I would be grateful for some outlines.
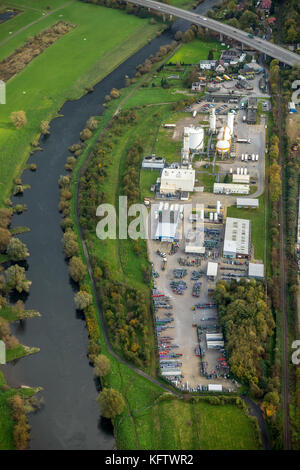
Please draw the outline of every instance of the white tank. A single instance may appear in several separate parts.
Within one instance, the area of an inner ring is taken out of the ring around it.
[[[213,214],[211,211],[209,215],[209,220],[212,221],[213,221]]]
[[[249,160],[248,159],[248,154],[245,154],[245,161]]]
[[[247,175],[248,171],[246,167],[244,170],[244,175]]]
[[[233,134],[234,122],[234,114],[230,112],[228,113],[227,122],[228,127],[230,130],[231,134]]]
[[[204,209],[201,209],[200,212],[200,220],[204,220]]]
[[[224,140],[219,140],[216,145],[216,149],[218,153],[223,155],[224,154],[228,153],[230,149],[230,141]]]
[[[258,153],[257,155],[256,153],[256,161],[258,161],[259,157]]]
[[[233,172],[233,169],[231,167],[230,169],[230,174],[234,173]]]
[[[218,220],[218,213],[216,213],[218,212],[214,213],[214,221],[217,222]]]
[[[240,175],[240,168],[238,166],[237,171],[237,175]]]
[[[197,128],[190,127],[189,130],[189,138],[188,143],[190,151],[191,150],[201,150],[203,146],[204,134],[204,129],[200,127],[195,127]]]
[[[252,161],[255,161],[255,154],[252,154]]]
[[[244,173],[244,168],[241,168],[241,173],[239,174],[243,175]]]
[[[210,115],[210,121],[209,119],[210,127],[210,132],[211,132],[215,133],[216,131],[216,121],[215,108],[212,108]]]
[[[241,158],[243,162],[245,158],[245,155],[243,153]]]
[[[221,206],[221,202],[219,201],[217,201],[217,214],[221,213],[220,212]]]

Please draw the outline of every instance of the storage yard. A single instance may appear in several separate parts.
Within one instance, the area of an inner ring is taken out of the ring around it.
[[[205,390],[218,391],[212,385],[221,387],[220,390],[235,390],[237,384],[229,378],[229,369],[224,348],[224,338],[218,322],[218,316],[213,294],[216,282],[221,279],[228,280],[250,277],[263,278],[264,265],[259,263],[248,263],[251,256],[251,225],[249,221],[241,219],[225,218],[219,202],[209,208],[200,209],[199,213],[191,212],[189,205],[172,204],[169,209],[168,203],[161,203],[155,211],[159,214],[156,220],[158,227],[162,218],[165,228],[165,236],[170,229],[172,236],[164,241],[157,239],[148,241],[149,256],[153,266],[153,295],[158,351],[162,377],[171,380],[177,387],[194,391]],[[172,223],[168,224],[166,216],[174,211],[176,216],[169,218],[178,221],[174,231]],[[188,225],[184,227],[184,238],[181,238],[181,232],[183,216],[177,215],[183,213]],[[195,235],[195,240],[199,242],[199,246],[191,245],[192,234],[196,234],[201,232],[203,237]],[[187,253],[190,246],[194,247],[195,254]],[[211,222],[211,214],[216,214]]]

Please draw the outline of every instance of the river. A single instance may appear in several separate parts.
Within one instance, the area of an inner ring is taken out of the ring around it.
[[[40,352],[6,365],[3,369],[8,384],[17,387],[21,385],[40,386],[44,389],[42,393],[44,404],[41,410],[29,416],[31,428],[30,449],[112,449],[115,444],[112,427],[109,421],[100,417],[96,401],[97,390],[92,369],[87,358],[88,336],[85,322],[76,312],[74,304],[74,287],[69,280],[68,267],[63,254],[61,240],[63,233],[60,227],[61,217],[58,211],[59,194],[58,179],[61,174],[65,174],[64,165],[69,154],[68,147],[79,140],[79,134],[90,116],[102,114],[105,97],[113,87],[119,89],[123,87],[126,75],[131,76],[135,74],[137,65],[141,63],[151,54],[155,54],[160,46],[171,42],[173,36],[172,32],[165,32],[127,60],[94,87],[94,91],[78,100],[65,103],[59,112],[64,116],[54,119],[51,123],[51,134],[40,139],[41,150],[29,157],[28,163],[37,163],[37,172],[25,171],[22,177],[23,184],[29,184],[31,189],[25,191],[22,197],[12,198],[14,203],[21,202],[27,205],[28,209],[23,214],[14,216],[12,226],[24,225],[30,227],[31,231],[19,237],[27,244],[30,254],[28,261],[27,278],[33,282],[26,302],[26,308],[39,310],[43,317],[24,321],[11,327],[22,344],[40,347]],[[207,0],[196,9],[202,14],[217,1]],[[184,29],[184,23],[178,22],[171,30]]]

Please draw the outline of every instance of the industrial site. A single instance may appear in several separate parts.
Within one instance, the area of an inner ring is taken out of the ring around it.
[[[154,197],[144,199],[147,206],[151,205],[151,238],[148,242],[148,250],[153,272],[153,297],[158,351],[161,375],[179,389],[193,391],[235,391],[240,385],[231,378],[225,350],[223,333],[219,323],[214,293],[216,282],[221,280],[238,281],[242,278],[263,280],[265,271],[264,260],[257,256],[252,240],[252,221],[244,217],[230,217],[229,213],[231,209],[252,213],[259,209],[259,196],[264,193],[265,171],[265,142],[266,122],[264,114],[258,115],[259,99],[255,96],[241,94],[236,98],[231,95],[221,96],[211,94],[203,97],[185,109],[186,116],[175,123],[163,123],[170,138],[182,140],[180,160],[174,154],[174,163],[168,163],[163,155],[146,156],[142,163],[142,171],[160,171],[160,175],[151,189]],[[265,98],[260,101],[260,109],[268,111],[269,103]],[[227,88],[231,79],[227,74],[225,81]]]

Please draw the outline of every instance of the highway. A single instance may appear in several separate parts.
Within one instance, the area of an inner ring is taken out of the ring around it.
[[[257,37],[250,38],[247,33],[223,23],[198,14],[169,5],[152,0],[126,0],[127,2],[142,6],[160,12],[164,14],[183,19],[189,22],[209,29],[220,34],[236,40],[258,51],[278,60],[283,63],[291,66],[298,65],[300,66],[300,55],[297,54],[277,45]]]

